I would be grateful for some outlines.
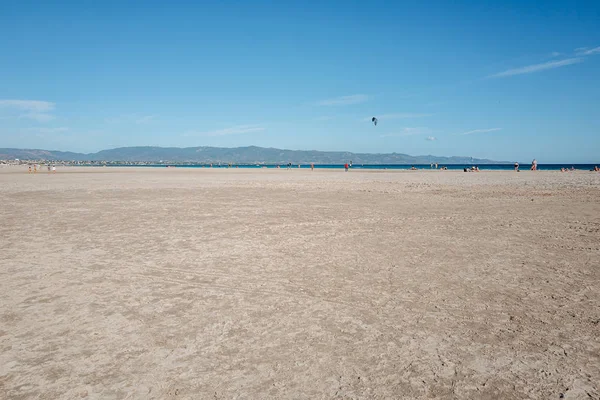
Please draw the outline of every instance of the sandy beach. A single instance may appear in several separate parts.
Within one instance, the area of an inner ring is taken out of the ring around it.
[[[58,168],[57,174],[27,174],[25,167],[0,167],[0,399],[358,399],[600,399],[600,172],[543,172],[373,171],[147,168]]]

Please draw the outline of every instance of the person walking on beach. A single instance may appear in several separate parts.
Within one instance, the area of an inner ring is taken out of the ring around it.
[[[311,171],[314,171],[314,163],[311,163]]]
[[[517,162],[515,162],[514,166],[514,170],[517,172],[519,172],[519,163]]]
[[[56,168],[53,164],[52,169],[52,173],[56,173]]]
[[[533,171],[537,171],[537,161],[535,158],[532,162],[531,170]]]
[[[348,172],[349,167],[347,162],[344,166],[346,172]]]

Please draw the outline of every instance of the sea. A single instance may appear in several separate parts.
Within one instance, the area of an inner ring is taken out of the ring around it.
[[[425,164],[417,164],[413,165],[401,164],[353,164],[349,169],[356,170],[410,170],[413,166],[419,170],[435,170],[435,165]],[[448,170],[462,170],[476,166],[482,171],[493,171],[514,170],[514,164],[485,164],[481,165],[473,164],[450,164],[444,165],[438,164],[438,170],[444,167]],[[592,171],[595,165],[600,166],[600,163],[596,164],[568,164],[538,164],[538,170],[555,171],[559,171],[563,168],[588,171]],[[188,168],[210,168],[212,164],[147,164],[143,165],[121,164],[111,164],[110,167],[148,167],[163,168],[167,167]],[[212,168],[265,168],[271,169],[276,168],[287,169],[287,164],[223,164],[213,163]],[[344,169],[344,164],[315,164],[314,169]],[[292,169],[309,169],[311,164],[293,164]],[[521,164],[520,170],[530,170],[530,165]]]

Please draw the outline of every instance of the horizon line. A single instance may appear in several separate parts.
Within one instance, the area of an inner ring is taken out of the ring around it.
[[[373,156],[382,155],[398,155],[416,158],[425,157],[448,158],[470,158],[481,161],[487,161],[487,164],[507,165],[516,162],[526,166],[530,162],[500,160],[493,160],[488,158],[457,155],[438,155],[428,154],[412,155],[404,153],[395,152],[362,152],[338,150],[295,149],[271,147],[266,147],[254,145],[231,147],[205,146],[190,146],[186,147],[141,145],[142,146],[128,146],[109,148],[100,150],[93,152],[87,152],[64,150],[51,150],[36,148],[26,148],[10,147],[0,148],[0,151],[4,150],[53,152],[72,153],[85,156],[95,154],[104,151],[138,148],[177,149],[207,148],[220,149],[227,149],[256,148],[280,150],[294,152],[342,153],[347,153],[357,155],[369,155]],[[561,165],[565,164],[580,165],[589,165],[600,164],[600,161],[589,161],[565,162],[551,161],[553,162],[541,163],[539,165]],[[6,159],[0,158],[0,160],[11,161],[16,158]],[[180,161],[172,163],[185,162],[199,162],[197,161]],[[139,161],[128,161],[131,162],[151,162],[149,161]],[[404,164],[388,164],[391,165],[406,165]],[[81,162],[93,160],[81,160]],[[425,164],[415,164],[418,165],[427,165]],[[61,160],[65,162],[70,160]],[[454,165],[449,162],[448,165]],[[257,161],[263,163],[265,161]]]

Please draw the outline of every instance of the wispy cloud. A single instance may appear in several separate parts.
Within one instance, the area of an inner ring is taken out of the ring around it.
[[[364,94],[357,94],[353,95],[343,96],[327,99],[316,102],[315,104],[319,106],[335,106],[350,105],[357,104],[365,102],[369,100],[369,96]]]
[[[146,115],[135,119],[135,123],[138,124],[147,124],[152,122],[155,121],[156,117],[153,115]]]
[[[11,108],[18,109],[23,111],[36,112],[46,112],[54,110],[55,104],[51,102],[34,100],[0,100],[0,107],[5,108]]]
[[[27,128],[26,131],[30,132],[34,132],[46,134],[59,133],[65,132],[69,131],[69,128],[67,127],[43,128],[45,127],[36,127],[34,128]]]
[[[33,100],[24,100],[4,99],[0,101],[0,109],[6,109],[14,117],[26,119],[31,119],[40,122],[46,122],[55,119],[54,115],[49,113],[55,109],[55,103],[45,101]]]
[[[227,128],[218,130],[202,132],[194,131],[189,131],[183,134],[185,136],[221,136],[243,134],[252,133],[264,131],[265,129],[264,127],[257,125],[238,125]]]
[[[507,70],[499,73],[488,76],[490,78],[494,78],[507,77],[516,75],[532,73],[550,69],[552,69],[570,65],[580,63],[585,60],[582,58],[569,58],[562,60],[558,61],[554,61],[538,64],[531,65],[523,67],[512,69]]]
[[[499,131],[503,128],[491,128],[489,129],[478,129],[465,132],[464,132],[459,135],[470,135],[480,133],[492,132],[497,131]]]
[[[437,138],[432,136],[428,136],[425,140],[430,141],[436,141],[437,139]]]
[[[600,46],[596,47],[591,49],[586,47],[579,48],[575,50],[576,54],[580,56],[582,56],[600,54]]]
[[[404,119],[428,117],[433,115],[434,114],[424,113],[388,113],[390,114],[374,115],[378,120]],[[366,117],[361,120],[366,121],[371,121],[372,116],[368,117]]]
[[[431,129],[423,127],[406,127],[398,131],[390,133],[386,133],[379,136],[382,138],[389,137],[398,137],[425,134],[431,133]]]
[[[54,115],[46,113],[35,113],[31,112],[33,113],[27,113],[19,115],[19,118],[24,119],[30,119],[34,120],[38,122],[48,122],[55,119],[56,118]]]
[[[561,53],[559,52],[553,52],[549,55],[551,55],[551,57],[557,57],[561,55]]]

